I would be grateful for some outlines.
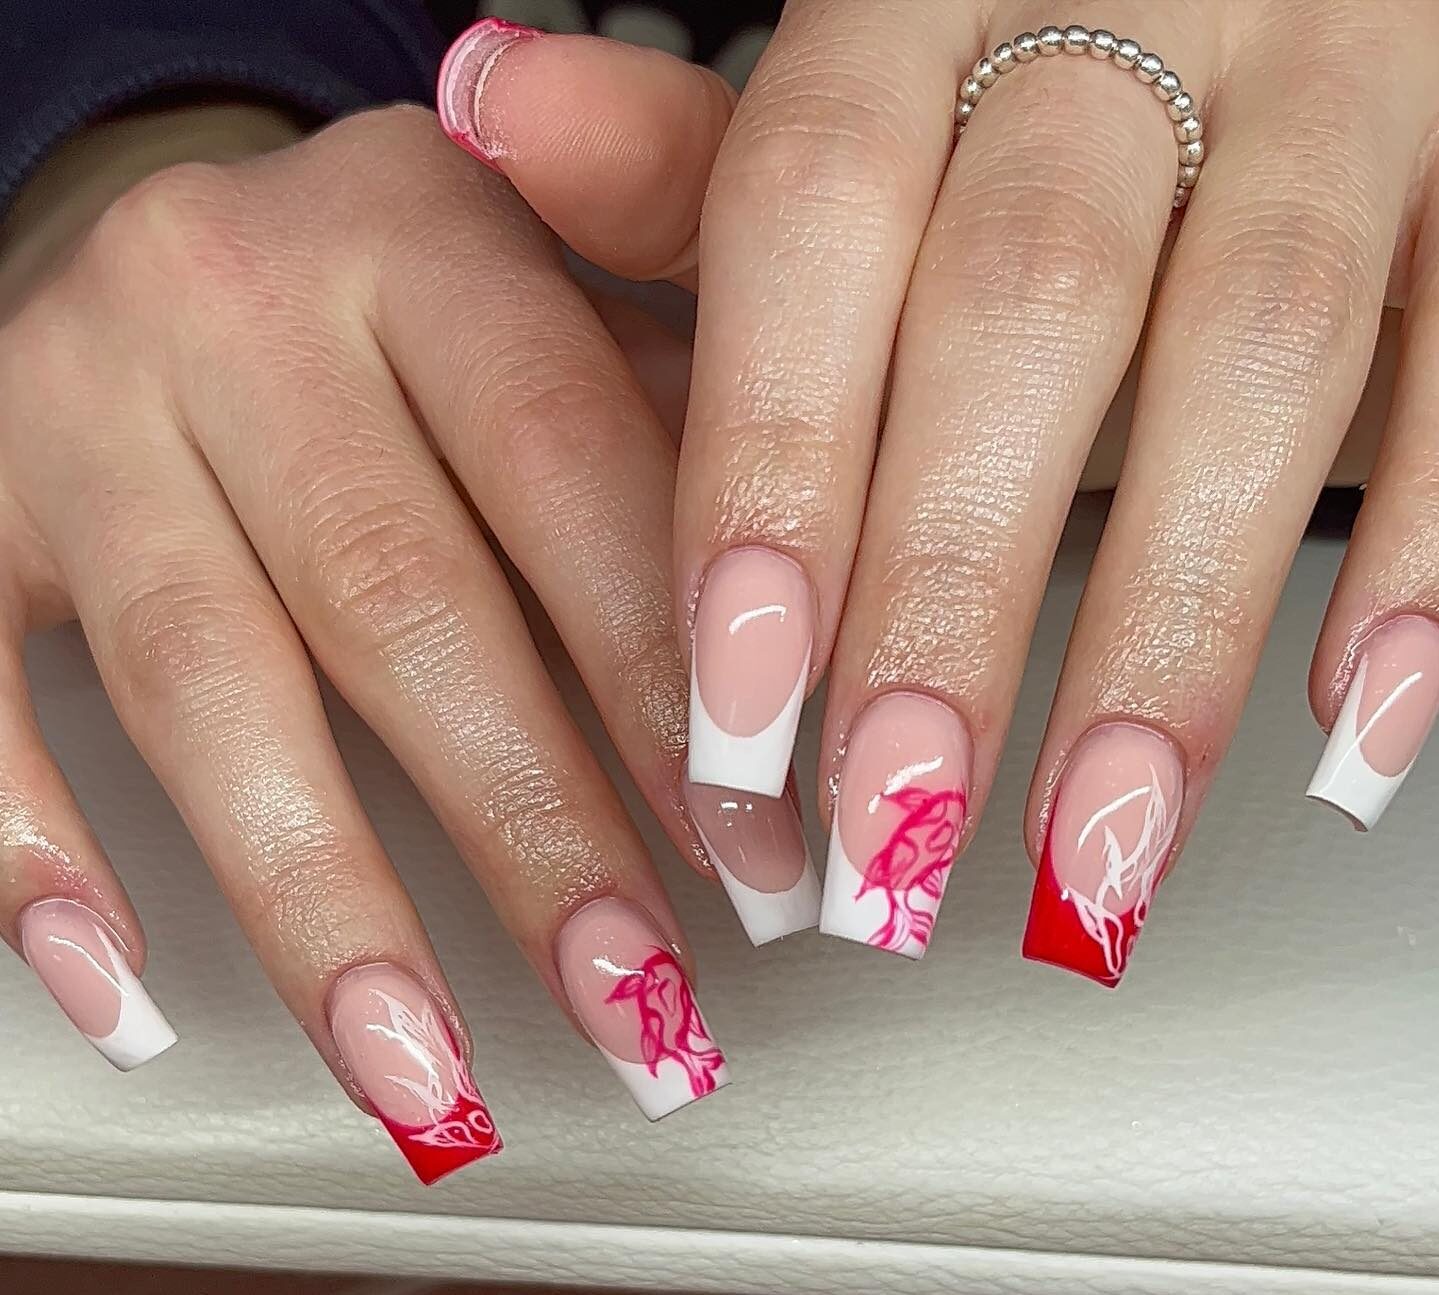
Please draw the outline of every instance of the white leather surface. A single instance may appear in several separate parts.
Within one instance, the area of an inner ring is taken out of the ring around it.
[[[65,1024],[17,960],[0,961],[0,1250],[396,1272],[705,1292],[1143,1292],[1439,1291],[1439,910],[1434,757],[1425,756],[1381,827],[1366,839],[1301,795],[1322,741],[1303,700],[1308,658],[1340,546],[1311,541],[1301,554],[1237,744],[1183,865],[1161,893],[1123,990],[1113,994],[1017,957],[1031,874],[1017,838],[1022,798],[1087,555],[1082,542],[1066,549],[1043,619],[1009,754],[978,841],[956,870],[930,956],[919,965],[810,935],[751,950],[721,895],[689,875],[651,833],[702,959],[704,1006],[736,1074],[728,1091],[650,1128],[534,982],[414,794],[354,718],[336,709],[336,724],[359,786],[427,918],[478,1040],[480,1078],[509,1144],[505,1155],[428,1192],[413,1183],[381,1131],[351,1108],[268,989],[182,828],[116,727],[76,634],[59,632],[33,645],[33,674],[44,725],[144,915],[154,952],[147,980],[182,1035],[175,1051],[131,1076],[114,1075]],[[804,728],[811,762],[816,715]]]

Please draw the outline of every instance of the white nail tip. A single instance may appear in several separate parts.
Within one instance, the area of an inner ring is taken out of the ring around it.
[[[887,944],[877,937],[891,916],[890,892],[878,887],[865,888],[863,875],[852,864],[841,842],[836,815],[829,842],[819,927],[820,933],[867,945],[914,960],[922,959],[927,949],[927,942],[910,935],[897,944]],[[932,915],[937,914],[940,901],[921,900],[917,904]]]
[[[693,662],[691,666],[688,776],[693,783],[719,786],[774,798],[783,792],[790,768],[809,667],[809,654],[807,650],[792,693],[776,718],[762,731],[746,738],[732,734],[714,722],[702,701]]]
[[[713,1085],[702,1091],[696,1091],[696,1086],[685,1066],[669,1060],[661,1061],[653,1073],[647,1065],[628,1061],[615,1055],[600,1045],[596,1045],[646,1118],[652,1121],[662,1118],[726,1086],[730,1081],[727,1064],[722,1063],[707,1076]]]
[[[120,991],[120,1012],[116,1028],[105,1037],[85,1036],[94,1047],[120,1071],[130,1071],[162,1054],[177,1043],[178,1036],[122,955],[106,939],[107,949],[110,954],[114,979]]]
[[[1409,773],[1412,764],[1396,775],[1386,775],[1374,769],[1363,756],[1357,722],[1367,662],[1361,661],[1318,765],[1306,792],[1308,798],[1324,803],[1344,814],[1359,831],[1369,830],[1377,823]]]
[[[814,927],[819,920],[820,902],[820,884],[807,848],[804,869],[798,881],[790,889],[780,892],[761,891],[747,885],[727,869],[701,829],[700,838],[730,901],[751,943],[757,947],[791,934]]]

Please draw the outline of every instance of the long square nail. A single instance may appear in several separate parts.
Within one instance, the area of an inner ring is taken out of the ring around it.
[[[177,1036],[132,969],[113,931],[98,915],[77,901],[56,898],[32,902],[20,914],[19,928],[24,958],[75,1026],[97,1050],[119,1070],[129,1071],[159,1055],[177,1043]]]
[[[723,788],[689,783],[685,789],[687,804],[708,856],[751,942],[758,946],[817,924],[821,890],[804,836],[797,808],[787,794],[775,799]]]
[[[890,693],[867,705],[856,722],[845,753],[830,835],[820,931],[916,959],[926,951],[964,825],[972,763],[972,744],[967,728],[951,708],[938,700],[916,693]]]
[[[707,572],[697,607],[691,666],[689,773],[690,782],[721,786],[774,798],[781,795],[787,778],[809,670],[813,631],[812,595],[807,577],[794,561],[768,549],[752,547],[732,550],[715,561]]]
[[[702,1016],[687,977],[667,942],[638,908],[627,901],[611,898],[593,901],[570,917],[558,936],[556,954],[561,977],[574,1010],[597,1047],[648,1119],[655,1120],[716,1091],[729,1082],[728,1067]]]
[[[1100,725],[1081,738],[1069,759],[1057,789],[1033,892],[1023,947],[1024,957],[1062,967],[1114,988],[1121,979],[1164,872],[1176,832],[1184,788],[1184,772],[1178,751],[1168,739],[1141,725],[1120,722]]]
[[[498,1153],[504,1146],[492,1117],[462,1057],[454,1037],[434,999],[411,975],[389,964],[372,964],[347,971],[336,984],[330,999],[329,1022],[336,1045],[355,1082],[420,1180],[427,1185],[475,1160]]]
[[[1403,615],[1387,622],[1366,637],[1357,656],[1357,665],[1336,722],[1306,794],[1342,812],[1360,831],[1374,827],[1412,768],[1439,711],[1439,625],[1420,615]]]

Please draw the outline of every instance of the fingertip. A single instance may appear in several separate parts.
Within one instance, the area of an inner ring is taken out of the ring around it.
[[[491,78],[503,55],[518,44],[532,40],[540,34],[537,30],[496,18],[489,18],[471,25],[449,48],[441,65],[437,88],[437,110],[442,128],[450,139],[491,169],[502,172],[500,161],[502,142],[495,132],[491,113],[481,107]]]
[[[717,74],[663,52],[593,36],[551,35],[489,19],[468,30],[451,49],[442,68],[438,97],[441,122],[450,138],[489,167],[503,173],[540,216],[578,252],[607,269],[632,278],[669,277],[686,269],[709,173],[733,106],[733,93]]]

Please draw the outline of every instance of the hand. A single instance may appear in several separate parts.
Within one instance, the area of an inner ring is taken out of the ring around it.
[[[327,725],[307,651],[414,779],[537,972],[652,1117],[714,1089],[726,1076],[686,982],[692,958],[642,842],[552,686],[497,558],[502,548],[556,625],[640,790],[678,845],[704,867],[680,791],[685,695],[668,595],[674,448],[620,350],[562,264],[555,241],[505,183],[446,144],[430,112],[402,107],[355,116],[290,147],[229,165],[183,164],[138,183],[107,209],[64,268],[29,290],[0,334],[0,554],[0,928],[95,1046],[124,1069],[163,1051],[175,1036],[139,982],[146,952],[137,917],[40,738],[25,696],[20,649],[24,633],[77,616],[122,723],[183,814],[276,988],[352,1096],[381,1119],[426,1181],[500,1146],[467,1067],[472,1044],[419,919],[357,800]],[[666,123],[674,81],[627,76],[625,48],[575,38],[541,74],[594,124],[551,151],[553,183],[539,215],[615,269],[638,243],[631,224],[659,186],[698,205],[715,142],[659,135],[645,157],[606,152],[613,85],[632,81],[640,117]],[[625,334],[653,359],[667,343],[630,314]],[[606,175],[606,202],[594,202],[593,174]]]
[[[1041,592],[1078,475],[1150,312],[1127,457],[1071,641],[1033,782],[1024,835],[1039,868],[1024,952],[1115,985],[1163,875],[1191,828],[1233,732],[1290,558],[1363,389],[1384,301],[1408,305],[1407,333],[1385,442],[1316,653],[1310,698],[1334,737],[1311,792],[1370,826],[1408,767],[1439,704],[1439,539],[1433,499],[1439,334],[1439,184],[1431,164],[1439,91],[1439,6],[1394,0],[1212,0],[1207,4],[1077,3],[1062,16],[1134,38],[1172,61],[1203,122],[1204,170],[1161,269],[1177,173],[1175,121],[1136,73],[1082,50],[1017,66],[984,92],[956,149],[951,121],[966,68],[1000,44],[1055,19],[1053,5],[942,0],[793,0],[727,131],[704,204],[693,381],[677,491],[677,601],[693,661],[690,769],[693,778],[774,795],[786,777],[799,700],[829,671],[820,779],[836,798],[822,927],[916,957],[925,948],[953,852],[974,832],[994,777]]]

